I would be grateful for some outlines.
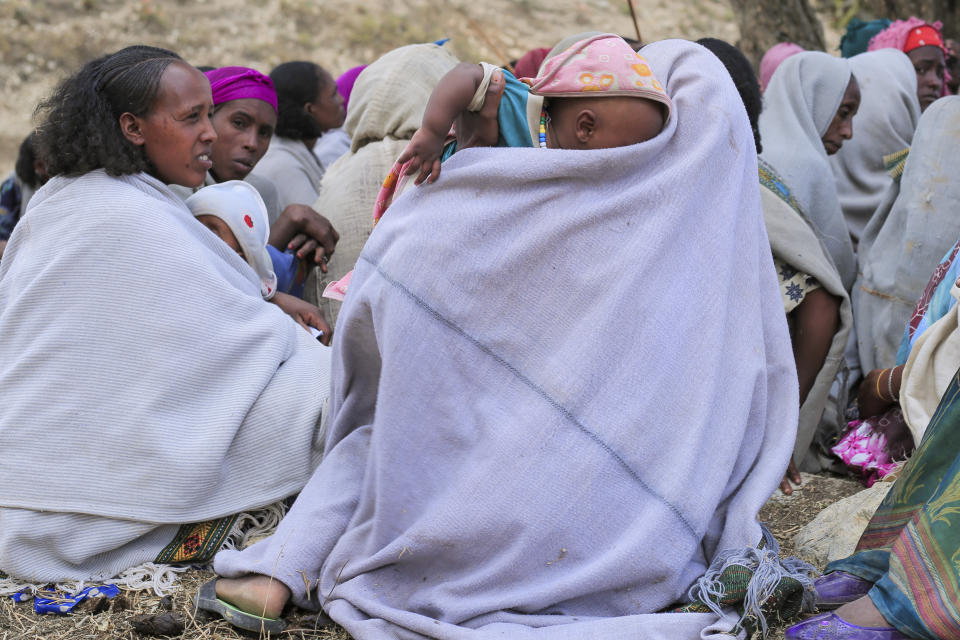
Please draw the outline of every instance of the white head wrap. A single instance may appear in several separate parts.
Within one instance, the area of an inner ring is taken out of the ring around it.
[[[851,77],[850,61],[820,52],[805,52],[790,57],[777,68],[764,94],[764,109],[760,116],[759,125],[764,150],[762,156],[784,180],[827,248],[842,278],[846,290],[850,289],[856,277],[856,263],[851,242],[838,197],[836,183],[822,140],[841,103]]]
[[[194,216],[211,215],[223,220],[232,231],[243,251],[244,257],[260,278],[262,295],[266,299],[272,298],[277,289],[277,278],[273,269],[272,261],[266,247],[269,234],[269,223],[265,205],[258,191],[251,184],[238,180],[233,180],[204,187],[188,198],[186,202]]]

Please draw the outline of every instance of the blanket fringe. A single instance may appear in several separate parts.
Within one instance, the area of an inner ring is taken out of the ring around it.
[[[109,579],[93,581],[70,581],[54,584],[55,589],[67,593],[76,593],[93,584],[114,584],[127,591],[151,591],[160,597],[173,593],[177,587],[177,577],[192,567],[148,562],[128,569]],[[240,514],[220,549],[244,549],[259,540],[273,533],[282,518],[289,508],[284,500],[257,510]],[[10,596],[25,590],[34,593],[41,589],[48,588],[50,583],[37,583],[25,581],[0,574],[0,597]]]
[[[763,543],[756,548],[726,550],[719,552],[703,576],[692,585],[687,595],[690,599],[702,603],[719,616],[724,615],[719,603],[725,593],[725,587],[720,578],[724,571],[732,566],[742,566],[752,571],[743,602],[743,613],[738,623],[742,626],[748,618],[756,619],[764,638],[767,633],[767,619],[761,607],[773,596],[778,584],[785,578],[794,578],[803,588],[802,607],[804,611],[814,611],[815,597],[813,578],[818,572],[813,566],[795,557],[779,559],[779,545],[767,528],[762,525]]]

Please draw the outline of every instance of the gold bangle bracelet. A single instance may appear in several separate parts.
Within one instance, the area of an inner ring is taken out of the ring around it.
[[[885,372],[886,374],[887,369],[883,369],[877,377],[876,382],[876,392],[879,399],[885,401],[880,390],[880,384],[883,377]]]

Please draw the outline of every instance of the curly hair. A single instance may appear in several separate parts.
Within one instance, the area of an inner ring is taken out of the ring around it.
[[[162,74],[169,65],[183,60],[176,53],[160,48],[139,45],[128,47],[89,62],[77,73],[63,81],[51,96],[37,106],[37,114],[44,118],[36,133],[36,149],[46,165],[49,175],[78,175],[100,168],[114,176],[138,173],[150,169],[150,164],[142,147],[132,144],[123,134],[119,125],[120,116],[127,112],[139,117],[148,113],[158,94]]]
[[[762,110],[762,96],[758,79],[750,63],[741,51],[736,47],[722,40],[711,38],[703,38],[696,42],[711,51],[721,61],[733,80],[743,102],[752,128],[757,154],[762,152],[761,138],[758,123],[760,114]]]
[[[21,143],[15,165],[15,172],[17,176],[23,183],[32,188],[37,189],[42,183],[42,177],[38,175],[35,168],[35,164],[37,157],[35,146],[35,142],[36,134],[32,131]]]
[[[323,69],[314,63],[305,61],[293,61],[281,64],[272,70],[269,75],[274,84],[278,99],[278,118],[275,130],[276,135],[297,140],[301,140],[320,137],[323,133],[323,129],[303,108],[306,103],[315,101],[321,89],[325,88]]]

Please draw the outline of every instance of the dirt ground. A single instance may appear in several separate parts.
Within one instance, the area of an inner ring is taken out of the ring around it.
[[[162,636],[192,640],[248,639],[256,636],[235,629],[220,619],[202,613],[195,617],[193,613],[192,598],[199,586],[213,575],[207,571],[191,570],[181,576],[177,592],[171,597],[163,599],[146,592],[123,593],[112,601],[98,599],[82,605],[81,611],[65,616],[37,615],[30,604],[15,604],[10,598],[0,598],[0,640],[145,640]],[[803,484],[789,497],[776,494],[761,511],[760,518],[771,530],[780,542],[783,555],[793,555],[792,537],[802,526],[812,520],[821,510],[838,500],[863,488],[851,478],[805,474]],[[289,612],[286,618],[289,627],[279,636],[285,640],[351,640],[347,633],[324,617]],[[771,627],[767,640],[782,640],[784,626]],[[143,631],[144,625],[152,625],[148,632]]]

